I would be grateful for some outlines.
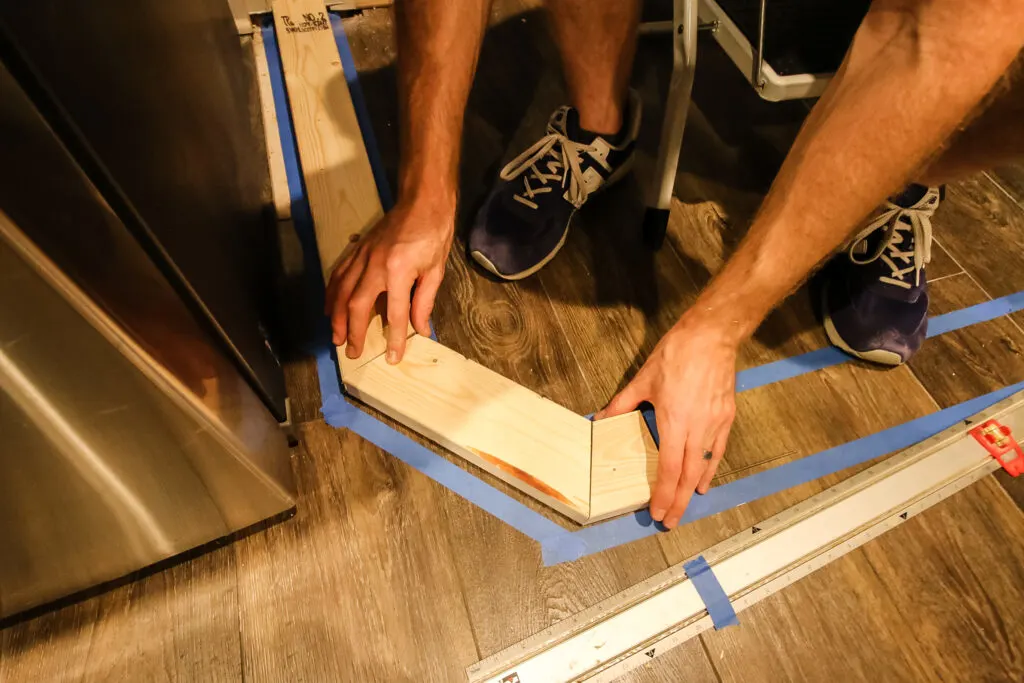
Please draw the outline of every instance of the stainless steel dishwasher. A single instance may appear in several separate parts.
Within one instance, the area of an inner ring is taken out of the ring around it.
[[[267,172],[249,148],[254,146],[239,39],[221,3],[104,2],[85,8],[69,3],[42,2],[22,18],[10,4],[0,10],[0,624],[31,609],[117,579],[294,510],[295,494],[287,440],[279,424],[285,411],[283,376],[267,334],[258,289],[266,282],[259,187]],[[120,21],[147,35],[135,59],[110,53],[129,48],[98,33],[86,35],[74,12],[82,12],[116,32]],[[154,101],[135,76],[163,68],[163,93],[193,92],[191,101]],[[93,40],[96,50],[49,63],[48,41]],[[94,68],[90,81],[105,86],[92,100],[73,88]],[[69,26],[46,27],[57,4]],[[210,68],[192,68],[205,58]]]

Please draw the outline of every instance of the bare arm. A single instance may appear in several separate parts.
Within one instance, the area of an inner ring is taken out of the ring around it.
[[[366,236],[360,245],[337,267],[328,286],[327,305],[336,345],[348,342],[347,354],[353,358],[360,356],[377,297],[387,292],[388,362],[397,362],[405,351],[405,331],[410,320],[419,334],[429,335],[429,319],[453,237],[458,181],[458,164],[464,112],[489,11],[491,0],[399,0],[396,4],[401,132],[401,156],[397,205]]]
[[[875,0],[838,74],[805,123],[745,240],[699,301],[705,313],[727,319],[738,339],[750,336],[766,315],[805,279],[818,263],[839,246],[875,206],[910,182],[942,145],[971,114],[1011,64],[1024,43],[1024,1],[1000,0],[971,3],[969,17],[965,4],[956,0]]]
[[[600,417],[623,414],[644,400],[655,404],[661,441],[658,479],[651,500],[651,516],[671,527],[679,522],[695,489],[705,493],[722,457],[735,412],[735,364],[738,347],[772,310],[854,231],[862,219],[887,196],[906,184],[982,101],[1024,45],[1024,0],[979,0],[968,5],[958,0],[875,0],[835,78],[805,123],[749,232],[725,267],[658,345],[635,379],[611,402]]]

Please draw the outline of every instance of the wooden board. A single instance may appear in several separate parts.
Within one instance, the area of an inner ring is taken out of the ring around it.
[[[348,248],[384,215],[332,31],[323,3],[315,0],[275,0],[273,6],[275,23],[296,139],[320,254],[322,271],[326,279]]]
[[[273,3],[275,24],[293,123],[310,209],[312,214],[324,281],[328,281],[335,266],[366,231],[374,226],[384,213],[336,44],[323,3],[315,0],[277,0]],[[342,376],[384,353],[386,346],[385,325],[379,317],[371,320],[362,355],[354,361],[347,358],[344,344],[337,349]],[[414,333],[410,324],[408,334]]]
[[[263,126],[270,173],[272,195],[276,214],[278,220],[287,220],[291,218],[291,201],[278,126],[278,121],[272,92],[271,81],[262,31],[254,31],[252,39],[252,44],[263,119]]]
[[[624,415],[595,421],[593,425],[591,460],[591,489],[589,522],[594,522],[644,507],[649,501],[652,488],[656,480],[658,463],[658,450],[639,410]]]
[[[459,354],[425,337],[411,337],[402,363],[389,366],[382,357],[367,364],[346,378],[346,386],[352,395],[575,520],[585,522],[589,513],[590,421],[469,360]]]

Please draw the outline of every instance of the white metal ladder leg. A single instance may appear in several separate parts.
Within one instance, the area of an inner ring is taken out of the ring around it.
[[[665,237],[684,129],[690,102],[697,57],[698,9],[698,0],[673,0],[673,68],[666,103],[657,163],[649,191],[648,206],[644,216],[643,233],[645,244],[654,249],[660,248]]]

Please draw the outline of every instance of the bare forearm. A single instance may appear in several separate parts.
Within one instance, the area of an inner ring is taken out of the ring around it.
[[[749,336],[769,311],[797,287],[809,273],[844,241],[864,217],[888,195],[904,186],[980,103],[1024,45],[1024,4],[1018,0],[994,0],[972,4],[969,17],[960,0],[876,0],[832,84],[807,120],[749,232],[724,269],[703,294],[690,314],[711,317],[734,342]]]
[[[454,212],[458,182],[458,161],[464,114],[490,6],[490,0],[400,0],[396,2],[402,145],[399,184],[399,200],[409,202],[428,201],[443,211]]]

